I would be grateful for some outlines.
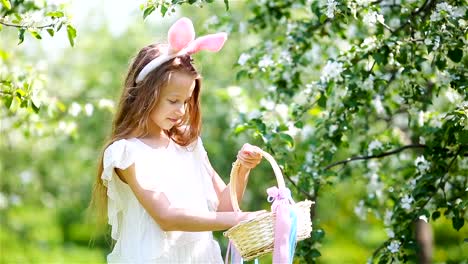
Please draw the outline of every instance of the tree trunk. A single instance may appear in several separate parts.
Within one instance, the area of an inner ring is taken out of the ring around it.
[[[433,235],[432,230],[430,225],[423,220],[420,219],[416,221],[416,230],[415,234],[416,236],[416,240],[418,244],[418,264],[428,264],[432,262],[433,244]]]

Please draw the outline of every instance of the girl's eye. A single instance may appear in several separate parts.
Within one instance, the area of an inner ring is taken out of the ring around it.
[[[178,103],[177,102],[177,100],[167,100],[172,104]]]

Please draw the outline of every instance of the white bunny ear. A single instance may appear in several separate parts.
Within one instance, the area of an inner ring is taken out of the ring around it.
[[[195,36],[195,33],[193,25],[190,19],[183,17],[175,22],[170,28],[168,34],[168,39],[170,47],[173,52],[177,52],[181,50],[187,46],[190,42],[194,40]]]

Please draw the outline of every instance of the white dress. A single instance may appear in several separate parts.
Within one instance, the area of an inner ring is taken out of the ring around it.
[[[211,177],[208,172],[205,160],[206,153],[200,138],[189,147],[182,147],[171,140],[167,148],[155,149],[135,138],[118,140],[114,142],[105,149],[103,163],[104,169],[101,177],[108,190],[108,217],[109,223],[112,227],[111,236],[116,242],[112,251],[107,257],[108,263],[219,263],[223,262],[219,245],[213,238],[212,232],[184,232],[178,231],[164,232],[156,222],[146,211],[138,201],[129,186],[123,182],[114,172],[114,168],[124,169],[135,163],[135,171],[137,179],[144,189],[162,191],[166,195],[173,207],[202,211],[215,211],[218,202],[213,186]]]

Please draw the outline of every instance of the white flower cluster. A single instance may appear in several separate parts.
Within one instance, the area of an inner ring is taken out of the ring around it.
[[[326,15],[328,18],[332,18],[334,17],[335,9],[336,11],[337,2],[334,0],[327,0],[327,8]]]
[[[367,13],[363,16],[363,21],[364,23],[370,25],[368,26],[373,26],[378,22],[384,24],[384,19],[383,15],[380,14],[375,11],[371,11]]]
[[[265,71],[265,69],[274,65],[274,61],[272,59],[270,55],[265,54],[261,59],[258,64],[259,68],[263,71]]]
[[[414,200],[412,196],[406,195],[400,200],[401,204],[401,207],[404,209],[409,210],[411,207],[411,205]]]
[[[447,17],[456,18],[463,16],[465,13],[465,7],[459,7],[455,8],[451,5],[446,2],[437,3],[435,11],[431,14],[430,19],[431,22],[435,22],[440,21],[443,17]]]
[[[378,94],[372,101],[372,103],[378,115],[379,113],[380,115],[385,113],[385,110],[383,106],[383,105],[380,94],[379,96]]]
[[[322,71],[321,81],[324,82],[330,82],[328,81],[334,80],[338,81],[342,79],[341,74],[344,70],[343,65],[343,63],[334,61],[328,61]]]
[[[354,209],[355,214],[362,220],[365,220],[367,217],[367,211],[365,207],[364,202],[363,200],[360,200],[359,203]]]
[[[374,150],[378,150],[382,149],[383,145],[382,144],[379,140],[373,140],[368,146],[368,152],[370,155],[373,154]]]
[[[69,114],[73,116],[74,117],[78,116],[83,109],[87,116],[91,116],[94,110],[94,106],[93,105],[89,103],[85,104],[84,108],[84,110],[81,105],[75,102],[73,102],[70,106],[68,110]]]
[[[414,163],[420,173],[424,173],[428,171],[430,168],[430,162],[428,162],[422,155],[416,158],[415,163]]]
[[[387,247],[388,250],[392,253],[397,253],[399,250],[401,243],[401,242],[397,240],[393,240]]]
[[[251,55],[244,53],[242,53],[239,58],[238,60],[238,64],[242,66],[246,64],[245,63],[251,58]]]

